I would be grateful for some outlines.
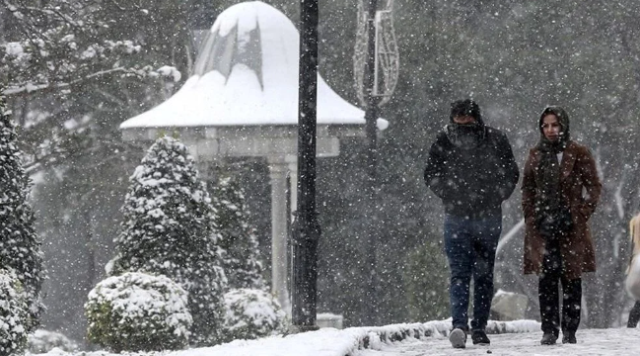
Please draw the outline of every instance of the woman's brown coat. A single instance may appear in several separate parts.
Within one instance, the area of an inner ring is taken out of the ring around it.
[[[592,272],[596,270],[594,246],[587,222],[595,210],[601,193],[601,183],[598,177],[594,159],[586,147],[570,141],[563,153],[561,165],[560,192],[563,201],[570,209],[573,225],[572,230],[561,240],[561,251],[564,267],[563,274],[565,278],[570,279],[580,278],[583,272]],[[545,241],[535,227],[535,208],[536,194],[540,194],[536,182],[537,169],[541,154],[535,147],[530,152],[525,167],[522,188],[522,202],[526,227],[524,251],[524,274],[540,274],[545,248]]]

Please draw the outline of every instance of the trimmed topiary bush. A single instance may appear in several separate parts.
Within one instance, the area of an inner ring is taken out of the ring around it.
[[[27,350],[32,354],[42,354],[47,353],[55,348],[57,348],[66,352],[73,352],[78,350],[78,345],[61,333],[41,329],[37,329],[36,331],[28,335],[27,346]]]
[[[20,282],[15,272],[5,269],[0,269],[0,355],[9,355],[21,353],[24,349],[26,345],[27,335],[25,321],[28,317],[28,308],[24,293]]]
[[[188,344],[192,319],[188,306],[188,294],[183,288],[165,276],[156,276],[135,272],[129,272],[122,275],[108,278],[99,283],[89,294],[85,308],[85,312],[89,323],[88,336],[90,341],[109,348],[116,352],[125,351],[148,351],[185,348]]]
[[[283,333],[286,327],[286,314],[282,309],[277,300],[270,294],[262,290],[252,289],[233,289],[226,293],[224,297],[226,309],[225,318],[225,327],[224,338],[225,342],[237,339],[253,339]]]

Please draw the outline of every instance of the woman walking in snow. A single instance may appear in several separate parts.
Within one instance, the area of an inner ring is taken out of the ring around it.
[[[627,327],[632,328],[636,328],[638,323],[640,320],[640,212],[630,220],[629,227],[632,251],[631,258],[626,273],[626,288],[629,294],[636,299],[635,303],[629,314]]]
[[[526,225],[524,257],[524,274],[536,273],[539,277],[539,299],[543,336],[541,342],[544,346],[555,344],[561,327],[563,334],[562,343],[576,343],[576,332],[580,322],[582,289],[581,278],[583,272],[593,272],[596,268],[594,249],[587,221],[595,210],[601,193],[601,186],[593,157],[587,148],[571,140],[569,118],[565,110],[554,105],[545,109],[539,119],[540,141],[530,152],[525,167],[522,188],[522,203]],[[562,321],[560,325],[560,308],[559,283],[562,287]]]

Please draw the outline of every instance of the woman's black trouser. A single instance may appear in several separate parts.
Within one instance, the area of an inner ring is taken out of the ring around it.
[[[581,315],[581,299],[582,295],[581,278],[568,280],[563,275],[563,263],[558,241],[553,242],[547,241],[547,251],[544,257],[542,271],[539,277],[539,298],[541,317],[541,328],[544,333],[551,333],[559,335],[559,325],[564,333],[574,332],[578,329]],[[559,309],[560,299],[559,288],[561,284],[562,290],[562,323],[560,324],[560,311]]]
[[[640,301],[636,301],[634,305],[629,314],[628,323],[627,322],[627,327],[631,328],[635,328],[640,320]]]

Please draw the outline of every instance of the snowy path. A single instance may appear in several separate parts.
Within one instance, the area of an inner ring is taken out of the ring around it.
[[[492,346],[475,346],[468,340],[466,349],[452,349],[447,337],[441,336],[436,336],[419,340],[411,338],[405,341],[392,344],[381,343],[377,345],[379,350],[370,349],[360,351],[353,356],[400,356],[475,355],[493,355],[498,356],[521,355],[539,356],[546,355],[562,355],[566,356],[581,355],[636,355],[640,355],[640,329],[615,328],[617,329],[582,329],[577,332],[578,344],[572,345],[558,343],[554,346],[543,346],[539,344],[541,332],[531,333],[490,335]]]

